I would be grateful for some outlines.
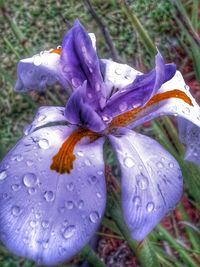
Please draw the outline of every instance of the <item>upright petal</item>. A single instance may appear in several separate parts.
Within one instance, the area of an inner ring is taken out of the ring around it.
[[[65,36],[62,43],[62,51],[61,55],[62,73],[64,78],[71,83],[72,87],[76,88],[83,84],[86,79],[88,83],[87,94],[87,102],[92,103],[95,107],[99,106],[101,98],[105,96],[105,90],[102,77],[100,70],[100,66],[98,57],[90,39],[88,34],[81,24],[80,24],[77,19],[73,27]]]
[[[99,132],[103,131],[106,127],[106,125],[102,119],[97,113],[87,102],[87,100],[85,92],[87,89],[87,82],[85,81],[82,86],[81,86],[75,90],[69,99],[66,105],[65,112],[65,116],[68,121],[72,124],[80,125],[81,126],[91,130],[95,132]]]
[[[134,81],[113,95],[107,102],[105,107],[102,112],[103,115],[107,115],[113,117],[126,111],[136,107],[144,105],[151,97],[151,96],[155,94],[162,85],[162,84],[171,79],[174,75],[177,67],[173,64],[167,64],[165,65],[162,57],[159,52],[156,57],[156,64],[155,69],[146,74],[138,75]]]
[[[117,136],[108,136],[111,142],[115,151],[120,165],[121,173],[122,206],[125,220],[131,232],[132,237],[138,241],[142,240],[177,203],[181,197],[182,191],[182,175],[178,164],[175,159],[156,142],[150,138],[131,131],[122,129]]]
[[[19,61],[17,68],[17,72],[18,78],[15,87],[15,91],[19,92],[23,92],[33,90],[40,91],[44,91],[48,85],[52,85],[59,81],[59,65],[60,55],[57,53],[52,53],[52,49],[48,51],[44,51],[37,55],[32,56],[34,57],[24,59]]]
[[[44,126],[50,123],[61,122],[66,122],[67,124],[66,118],[64,115],[64,111],[65,109],[66,108],[57,106],[58,107],[50,106],[43,106],[39,108],[31,124],[27,125],[24,129],[24,134],[27,135],[33,132],[40,127]]]
[[[66,126],[54,126],[52,127],[40,129],[27,136],[20,140],[16,146],[11,150],[2,162],[0,168],[0,237],[5,246],[15,254],[32,259],[39,264],[49,265],[57,265],[75,255],[89,240],[96,230],[104,211],[105,205],[105,186],[103,152],[103,139],[99,139],[91,144],[83,143],[76,146],[75,149],[76,160],[74,162],[74,168],[70,174],[60,174],[50,169],[52,158],[57,152],[64,141],[71,133],[73,129]]]

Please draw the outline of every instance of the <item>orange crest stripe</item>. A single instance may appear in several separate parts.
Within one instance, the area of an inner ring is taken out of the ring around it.
[[[57,48],[53,50],[49,53],[55,53],[60,55],[62,50],[61,48]]]
[[[76,158],[74,154],[73,153],[75,146],[83,137],[89,137],[90,141],[94,141],[100,137],[100,135],[96,133],[89,130],[79,129],[77,129],[68,137],[62,145],[57,154],[53,157],[51,167],[50,165],[51,170],[55,170],[57,172],[61,174],[66,173],[70,173],[73,168],[73,163]]]
[[[165,100],[172,98],[177,98],[183,100],[183,101],[191,106],[193,106],[191,99],[187,96],[184,92],[177,89],[173,89],[175,90],[165,92],[158,94],[155,95],[142,107],[135,108],[126,112],[115,117],[114,117],[109,126],[110,128],[117,127],[122,127],[126,126],[132,122],[136,119],[136,115],[142,111],[144,111],[148,108],[153,106],[153,105],[157,104],[162,101]]]

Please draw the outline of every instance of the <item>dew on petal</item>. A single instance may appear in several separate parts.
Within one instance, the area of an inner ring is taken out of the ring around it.
[[[30,226],[33,228],[35,228],[37,224],[37,221],[35,220],[31,220],[30,222]]]
[[[21,186],[20,184],[13,184],[11,187],[13,191],[17,191],[20,190]]]
[[[38,122],[44,121],[46,118],[46,116],[42,114],[38,116],[37,119]]]
[[[127,156],[124,160],[124,164],[127,168],[131,168],[136,165],[135,164],[135,163],[132,158],[128,157]]]
[[[43,228],[46,229],[49,227],[49,221],[47,220],[43,220],[45,221],[41,221],[43,222],[41,223]]]
[[[78,208],[81,209],[82,209],[84,205],[84,201],[82,200],[81,199],[78,203]]]
[[[71,238],[75,233],[76,229],[75,225],[71,225],[69,226],[64,229],[63,236],[65,239]]]
[[[42,58],[38,55],[39,56],[35,56],[33,62],[35,66],[38,66],[42,64]]]
[[[128,106],[127,107],[127,103],[126,102],[122,102],[119,106],[119,110],[122,112],[126,111]]]
[[[103,171],[97,171],[98,176],[99,175],[103,175]]]
[[[159,161],[159,162],[156,163],[156,166],[159,168],[163,168],[164,166],[164,164],[163,163]]]
[[[77,154],[78,156],[83,157],[84,155],[83,151],[78,151]]]
[[[65,207],[70,210],[74,208],[74,204],[73,201],[66,201],[65,203]]]
[[[14,206],[11,208],[11,212],[13,216],[19,216],[21,212],[21,210],[19,206]]]
[[[47,191],[44,193],[44,197],[47,202],[52,202],[55,198],[55,196],[53,192],[51,191]]]
[[[28,167],[32,166],[34,162],[31,160],[27,160],[26,163]]]
[[[38,144],[40,148],[44,149],[48,149],[49,147],[49,141],[46,139],[42,139],[38,141]]]
[[[37,178],[35,174],[31,173],[26,173],[28,174],[25,174],[23,178],[23,182],[26,187],[34,187],[37,183]]]
[[[16,161],[19,162],[23,160],[23,156],[20,154],[16,154],[18,155],[13,155],[11,159],[12,161]]]
[[[152,212],[154,210],[155,206],[156,205],[152,202],[148,202],[150,203],[147,203],[146,208],[147,212]]]
[[[132,200],[133,204],[137,207],[141,206],[141,198],[138,196],[134,196]]]
[[[171,168],[175,167],[174,166],[174,163],[172,162],[171,162],[167,165]]]
[[[136,178],[137,184],[141,190],[143,190],[147,189],[148,185],[149,185],[149,181],[148,181],[147,177],[143,176],[145,175],[139,174],[141,175],[137,175]]]
[[[95,176],[91,176],[90,178],[89,176],[88,182],[91,184],[96,184],[97,180],[97,177]]]
[[[102,198],[102,195],[98,192],[97,191],[96,195],[99,199]]]
[[[4,170],[0,172],[0,181],[4,180],[5,178],[6,180],[7,174],[5,170]]]
[[[35,194],[37,191],[33,186],[32,188],[30,188],[28,189],[28,193],[31,195]]]
[[[121,75],[122,73],[122,69],[118,68],[117,69],[116,67],[115,72],[117,75]]]
[[[96,223],[98,221],[99,217],[99,213],[97,211],[93,211],[95,212],[90,213],[89,217],[91,222]]]
[[[68,186],[66,186],[69,191],[73,191],[74,189],[74,184],[75,183],[71,182],[66,185]]]

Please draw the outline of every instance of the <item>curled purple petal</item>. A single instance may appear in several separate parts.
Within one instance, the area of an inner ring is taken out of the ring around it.
[[[132,109],[145,104],[151,97],[151,96],[155,94],[162,85],[164,83],[171,79],[174,75],[176,71],[176,66],[173,64],[167,64],[165,65],[162,57],[159,52],[156,56],[156,64],[155,69],[146,74],[138,75],[134,81],[112,96],[107,102],[105,107],[102,112],[102,114],[106,114],[112,117],[122,113],[127,110]],[[122,104],[127,107],[122,111],[121,109]]]
[[[92,131],[99,132],[103,131],[106,127],[106,125],[103,121],[102,119],[91,106],[87,104],[87,100],[85,94],[86,89],[87,85],[87,83],[85,80],[84,84],[75,90],[68,101],[65,110],[65,116],[68,121],[72,124],[80,125],[81,126],[89,129]]]
[[[115,151],[120,165],[121,173],[122,206],[125,220],[131,232],[132,237],[137,240],[140,241],[146,237],[146,236],[170,210],[175,207],[181,196],[182,192],[182,175],[178,164],[174,158],[155,141],[153,139],[131,131],[122,129],[117,136],[108,136],[111,142]]]
[[[78,252],[89,240],[95,232],[99,224],[104,211],[106,199],[105,190],[104,165],[103,156],[103,139],[99,139],[91,144],[78,144],[75,148],[74,152],[76,156],[74,163],[74,168],[70,174],[60,174],[50,169],[52,158],[57,152],[66,138],[70,135],[73,129],[63,126],[55,126],[41,129],[21,139],[15,147],[9,152],[0,165],[0,238],[4,245],[11,251],[17,255],[29,258],[35,261],[40,265],[57,265],[62,262],[68,260]]]
[[[92,42],[88,34],[81,24],[80,24],[77,19],[73,27],[65,36],[63,40],[62,45],[61,61],[63,77],[71,83],[72,87],[76,88],[83,84],[86,79],[87,83],[87,102],[96,107],[101,106],[100,100],[105,97],[105,90],[101,73],[100,68],[99,60],[96,53],[95,49],[93,47]]]
[[[65,122],[67,123],[64,113],[65,108],[63,107],[44,106],[43,106],[39,108],[31,124],[27,125],[24,129],[24,134],[27,135],[31,133],[40,127],[44,126],[50,123],[54,123],[57,122],[57,123],[61,122]]]

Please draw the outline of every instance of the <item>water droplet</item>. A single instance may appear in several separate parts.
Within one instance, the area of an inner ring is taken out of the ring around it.
[[[99,92],[101,89],[101,85],[98,83],[96,83],[95,86],[96,91]]]
[[[132,158],[128,157],[127,156],[124,160],[124,163],[126,167],[131,168],[134,166],[135,166],[135,164]]]
[[[98,221],[99,217],[99,216],[98,212],[95,211],[93,212],[89,215],[89,217],[91,221],[91,222],[96,223]]]
[[[90,178],[89,176],[88,182],[91,184],[96,184],[97,180],[97,177],[95,176],[91,176]]]
[[[43,222],[41,223],[43,228],[46,229],[49,227],[49,221],[47,220],[43,220],[45,221],[41,221]]]
[[[74,189],[74,184],[75,183],[71,182],[66,185],[68,186],[66,186],[69,191],[73,191]]]
[[[103,171],[97,171],[98,176],[99,175],[103,175]]]
[[[78,204],[78,208],[81,209],[82,209],[84,205],[84,201],[83,200],[79,200]]]
[[[2,199],[6,199],[10,196],[6,193],[3,193],[2,197],[4,198]]]
[[[71,238],[75,233],[76,229],[75,225],[71,225],[67,227],[66,227],[63,233],[63,237],[66,239]]]
[[[111,122],[112,118],[106,115],[103,115],[102,117],[103,121],[105,121],[107,123]]]
[[[133,201],[132,199],[133,204],[137,207],[141,206],[141,198],[138,196],[133,197]]]
[[[42,246],[44,249],[48,248],[49,244],[49,241],[44,241],[42,242]]]
[[[77,154],[78,156],[83,157],[84,155],[83,151],[78,151]]]
[[[128,106],[127,107],[127,103],[126,102],[122,102],[119,106],[119,110],[122,112],[126,111]]]
[[[89,159],[85,159],[85,162],[86,166],[91,166],[91,161]]]
[[[32,195],[36,193],[38,191],[34,188],[29,188],[28,191],[29,194]]]
[[[11,160],[14,161],[15,161],[19,162],[23,160],[23,156],[21,154],[17,154],[17,155],[12,156]]]
[[[23,178],[23,182],[26,187],[34,187],[37,183],[37,178],[35,174],[31,173],[26,173],[28,174],[25,174]]]
[[[62,255],[66,253],[66,249],[63,247],[59,247],[59,254]]]
[[[27,162],[26,163],[28,167],[32,166],[34,162],[31,160],[27,160]]]
[[[183,107],[185,108],[181,111],[185,114],[189,114],[190,112],[190,108],[188,107]]]
[[[38,122],[44,121],[46,117],[46,116],[42,114],[38,116],[37,119]]]
[[[18,191],[21,187],[21,185],[19,184],[13,184],[11,187],[13,191]]]
[[[167,165],[171,168],[175,167],[174,166],[174,163],[172,162],[171,162]]]
[[[98,192],[97,191],[96,195],[98,198],[102,198],[102,195]]]
[[[66,203],[65,201],[65,206],[67,209],[71,209],[70,210],[74,208],[74,203],[72,201],[68,201]]]
[[[185,90],[189,91],[190,89],[190,87],[189,86],[185,84],[184,86]]]
[[[4,180],[5,178],[6,180],[7,174],[5,170],[4,170],[0,172],[0,181]]]
[[[158,168],[163,168],[164,166],[164,164],[163,163],[159,161],[160,162],[156,162],[158,163],[156,164]]]
[[[117,69],[116,67],[115,72],[117,75],[121,75],[122,73],[122,69],[118,68]]]
[[[139,174],[141,175],[137,175],[136,178],[137,183],[140,189],[143,190],[147,189],[147,188],[149,184],[147,177],[143,176],[145,175]]]
[[[11,208],[11,212],[13,216],[19,216],[21,212],[21,210],[19,206],[14,206]]]
[[[42,139],[40,140],[39,140],[38,144],[40,148],[44,149],[48,149],[49,147],[49,141],[46,139]]]
[[[28,237],[24,237],[23,240],[24,243],[27,244],[28,244],[29,240]]]
[[[33,61],[34,65],[38,66],[41,65],[42,61],[42,58],[38,55],[34,57]]]
[[[73,86],[76,87],[77,87],[81,84],[80,83],[78,78],[72,78],[72,82],[71,80]]]
[[[51,191],[47,191],[44,193],[44,197],[47,202],[52,202],[55,198],[55,196],[53,192]]]
[[[153,211],[155,206],[153,202],[149,202],[148,204],[147,202],[146,208],[147,212],[152,212]]]
[[[37,221],[36,220],[32,220],[31,222],[30,220],[30,226],[33,228],[35,228],[37,224]]]

